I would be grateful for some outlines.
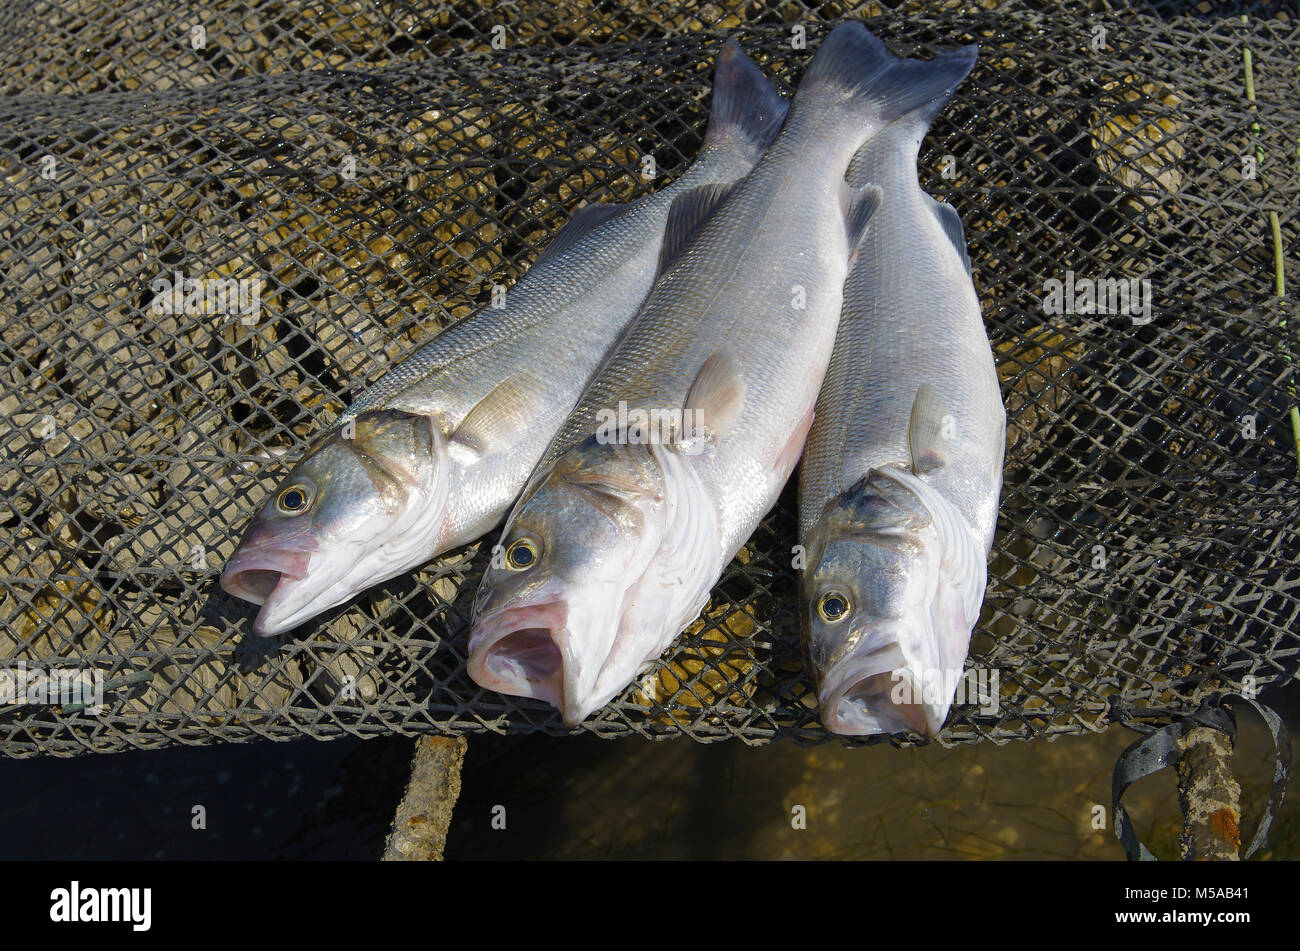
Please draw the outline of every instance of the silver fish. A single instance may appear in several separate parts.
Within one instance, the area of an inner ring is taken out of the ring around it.
[[[774,502],[798,459],[813,416],[813,406],[832,348],[850,256],[874,206],[875,192],[849,188],[844,174],[856,150],[886,123],[945,91],[954,81],[930,65],[896,59],[860,24],[850,22],[831,32],[803,77],[783,130],[751,173],[732,188],[706,188],[677,200],[671,220],[704,221],[647,298],[632,329],[587,389],[509,518],[501,542],[503,558],[486,572],[478,596],[467,670],[481,687],[547,701],[573,726],[614,697],[698,615],[721,572]]]
[[[263,636],[288,630],[367,587],[407,571],[445,551],[478,538],[501,520],[593,373],[649,291],[659,267],[666,220],[674,198],[706,184],[734,181],[749,171],[781,127],[788,104],[732,40],[718,56],[708,133],[696,161],[680,179],[658,192],[627,204],[590,205],[578,210],[507,297],[504,309],[486,308],[449,327],[366,390],[294,467],[253,521],[220,578],[226,592],[261,605],[253,629]]]
[[[847,283],[839,333],[802,463],[800,481],[800,538],[807,563],[801,575],[801,614],[807,656],[818,683],[822,720],[829,731],[847,735],[889,734],[910,729],[931,737],[943,726],[959,680],[985,590],[987,554],[992,544],[1002,477],[1006,422],[996,371],[972,279],[963,228],[954,207],[931,198],[920,186],[915,165],[921,140],[953,90],[897,120],[868,143],[849,170],[849,182],[879,187],[882,197]],[[976,53],[974,46],[939,54],[931,63],[959,82],[970,70]]]

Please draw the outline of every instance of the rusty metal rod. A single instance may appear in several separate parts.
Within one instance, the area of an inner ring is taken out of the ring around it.
[[[1183,828],[1180,841],[1182,859],[1197,861],[1235,861],[1239,859],[1240,841],[1240,787],[1231,773],[1230,762],[1233,746],[1232,738],[1225,732],[1197,725],[1178,740],[1180,755],[1176,765],[1179,801],[1183,816]]]
[[[438,861],[442,860],[453,809],[461,790],[461,769],[468,743],[464,737],[422,736],[417,741],[412,763],[411,778],[404,796],[397,808],[382,860],[387,861]]]

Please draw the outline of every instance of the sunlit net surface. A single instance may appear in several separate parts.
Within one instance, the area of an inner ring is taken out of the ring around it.
[[[1005,486],[986,602],[968,664],[998,701],[955,707],[942,743],[1094,731],[1117,719],[1160,720],[1195,707],[1205,695],[1295,677],[1300,599],[1296,464],[1288,419],[1296,307],[1277,293],[1270,211],[1279,213],[1281,257],[1295,268],[1300,35],[1293,4],[856,4],[555,0],[495,4],[223,2],[219,3],[9,3],[0,14],[0,299],[3,324],[0,451],[0,670],[97,669],[110,685],[99,717],[49,704],[0,704],[0,752],[14,756],[312,735],[566,730],[549,706],[481,691],[465,674],[466,620],[491,540],[389,583],[285,637],[263,641],[250,634],[251,607],[222,593],[216,577],[251,516],[294,454],[392,361],[516,280],[579,202],[630,199],[665,184],[694,158],[705,124],[713,54],[730,34],[789,89],[832,22],[858,16],[905,56],[972,40],[982,45],[975,71],[925,140],[921,182],[962,214],[1009,413]],[[603,736],[826,740],[798,643],[792,562],[794,492],[790,489],[725,574],[705,614],[648,675],[580,728]],[[1150,281],[1151,317],[1044,312],[1045,283],[1072,279]],[[176,276],[243,290],[253,316],[216,294],[187,306],[167,288]],[[1246,92],[1245,49],[1253,55],[1253,105]]]

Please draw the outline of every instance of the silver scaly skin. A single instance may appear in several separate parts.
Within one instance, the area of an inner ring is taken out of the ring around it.
[[[964,235],[955,209],[928,196],[918,184],[916,161],[921,140],[947,96],[895,121],[867,144],[849,170],[850,183],[879,187],[882,197],[849,278],[835,351],[821,392],[800,475],[800,539],[805,551],[800,610],[807,656],[818,685],[823,723],[833,732],[848,735],[885,734],[912,730],[931,737],[941,729],[951,704],[983,597],[1002,479],[1006,419],[993,359],[970,274]],[[973,65],[973,47],[939,55],[934,62],[961,60]]]
[[[871,213],[876,193],[849,188],[844,172],[857,149],[891,119],[929,100],[953,84],[921,64],[892,57],[861,24],[849,23],[831,32],[802,79],[786,125],[751,174],[729,190],[705,189],[679,200],[674,216],[704,221],[650,294],[630,332],[589,386],[515,507],[502,537],[503,558],[486,572],[478,595],[468,669],[476,683],[499,692],[542,699],[559,709],[565,722],[573,726],[615,696],[697,616],[723,569],[772,505],[798,459],[833,343],[851,253]],[[610,422],[621,405],[669,419],[665,428]]]
[[[697,159],[680,179],[658,192],[624,205],[592,205],[579,210],[507,296],[504,309],[486,308],[450,326],[372,385],[303,456],[255,518],[220,578],[226,592],[261,605],[253,629],[263,636],[288,630],[374,584],[410,570],[444,551],[477,539],[501,520],[593,373],[636,312],[656,278],[668,212],[676,197],[706,184],[732,182],[749,171],[780,128],[788,105],[732,40],[718,57],[709,129]]]

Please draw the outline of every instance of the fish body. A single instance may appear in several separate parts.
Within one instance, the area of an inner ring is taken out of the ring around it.
[[[971,276],[962,226],[954,208],[931,198],[919,185],[915,164],[921,140],[946,96],[893,122],[865,146],[848,171],[851,184],[878,186],[882,197],[847,283],[838,337],[819,400],[800,473],[800,540],[807,561],[801,576],[801,616],[807,656],[818,683],[823,723],[833,732],[849,735],[887,734],[910,729],[932,737],[944,724],[985,592],[987,555],[994,535],[1005,441],[1005,415],[992,354]],[[969,55],[957,50],[937,56],[935,63]]]
[[[658,271],[667,216],[675,197],[704,185],[735,180],[750,170],[782,124],[788,104],[733,41],[719,55],[708,134],[696,161],[680,179],[656,193],[623,205],[589,205],[579,210],[506,297],[504,309],[488,307],[456,323],[402,361],[362,394],[295,466],[255,518],[220,578],[225,591],[261,605],[253,630],[265,636],[288,630],[365,588],[416,567],[440,553],[480,537],[502,519],[590,377],[642,302]]]
[[[870,216],[876,193],[848,187],[844,174],[857,148],[893,118],[936,96],[950,84],[913,62],[896,59],[859,23],[839,26],[824,42],[801,82],[783,130],[750,174],[730,189],[703,189],[679,199],[672,216],[703,222],[651,291],[628,335],[597,374],[553,443],[507,522],[501,543],[504,559],[486,572],[477,598],[468,669],[477,684],[500,692],[546,700],[573,726],[622,690],[699,613],[720,573],[774,502],[798,459],[831,351],[851,254]]]

